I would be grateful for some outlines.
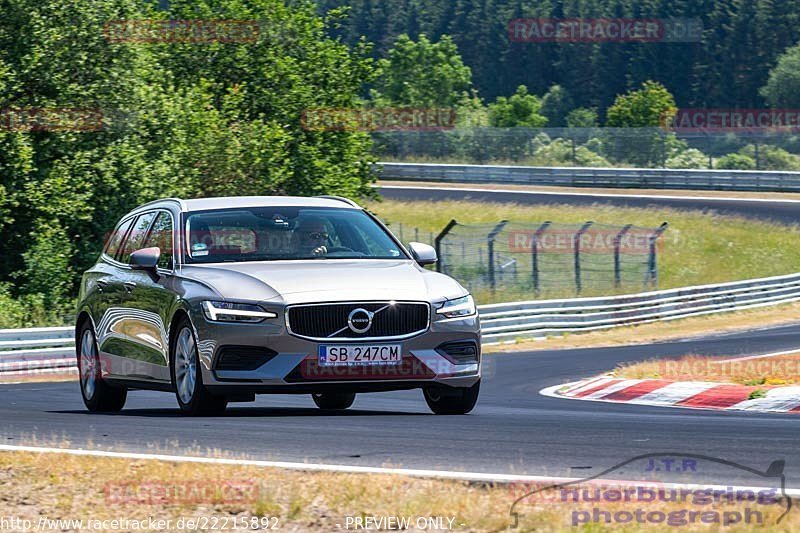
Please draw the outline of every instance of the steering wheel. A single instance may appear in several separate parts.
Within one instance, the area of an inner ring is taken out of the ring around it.
[[[327,249],[328,254],[332,253],[349,252],[354,252],[354,250],[350,248],[342,246],[335,246],[337,247],[332,247]]]

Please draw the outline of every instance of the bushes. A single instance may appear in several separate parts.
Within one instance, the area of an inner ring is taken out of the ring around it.
[[[665,166],[671,169],[699,169],[708,168],[708,156],[694,148],[689,148],[673,155],[667,159]]]
[[[0,284],[0,329],[10,328],[41,327],[71,324],[75,305],[74,301],[65,301],[54,307],[45,303],[47,296],[43,294],[28,294],[13,298],[10,284]]]
[[[721,157],[715,161],[715,169],[742,170],[756,170],[756,161],[751,157],[743,154],[733,153]]]
[[[800,157],[790,153],[783,149],[775,146],[763,145],[758,145],[758,154],[756,154],[756,147],[753,145],[747,145],[738,152],[747,156],[758,162],[758,167],[763,170],[800,170]]]

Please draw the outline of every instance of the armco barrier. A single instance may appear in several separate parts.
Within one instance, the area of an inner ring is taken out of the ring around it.
[[[13,380],[18,377],[28,376],[34,374],[77,374],[74,335],[74,327],[54,327],[47,328],[13,329],[0,330],[0,379],[4,381]]]
[[[672,320],[688,317],[748,309],[800,301],[800,273],[767,278],[617,296],[504,303],[479,306],[484,344],[493,344],[521,339],[540,338],[555,334],[592,331],[629,325]],[[12,376],[40,373],[76,373],[73,332],[72,327],[0,330],[0,380],[6,381]]]
[[[800,172],[770,171],[659,169],[568,167],[541,167],[441,164],[396,163],[382,162],[375,165],[381,172],[381,179],[412,181],[505,184],[580,187],[636,188],[750,191],[800,192]]]
[[[681,318],[754,308],[785,303],[800,301],[800,273],[768,278],[649,292],[637,294],[607,297],[533,301],[486,305],[480,307],[483,341],[488,344],[524,338],[544,337],[556,333],[589,331],[650,322],[675,320]]]

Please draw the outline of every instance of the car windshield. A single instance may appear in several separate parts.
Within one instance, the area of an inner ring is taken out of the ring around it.
[[[319,259],[395,259],[407,257],[400,247],[383,228],[364,212],[358,209],[286,207],[254,207],[195,212],[186,218],[187,248],[184,252],[186,264],[230,262]]]

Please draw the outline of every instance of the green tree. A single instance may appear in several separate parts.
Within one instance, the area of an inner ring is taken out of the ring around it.
[[[595,108],[576,108],[568,113],[566,119],[567,126],[573,128],[590,128],[598,126],[598,115]]]
[[[5,3],[0,28],[0,109],[59,108],[96,108],[103,121],[98,131],[51,129],[0,128],[0,239],[8,253],[0,254],[0,292],[51,308],[66,303],[75,293],[77,275],[96,259],[108,230],[124,212],[141,203],[164,195],[201,196],[228,194],[341,194],[355,197],[371,195],[370,142],[367,133],[308,131],[300,123],[304,109],[354,106],[376,70],[365,45],[352,49],[326,35],[341,13],[336,10],[320,18],[312,1],[253,0],[171,1],[169,11],[156,11],[154,3],[137,0],[10,0]],[[108,39],[103,30],[112,20],[151,19],[231,19],[260,21],[258,39],[246,42],[132,44]]]
[[[562,127],[567,125],[567,115],[574,107],[572,98],[568,92],[560,85],[553,85],[542,98],[540,114],[548,119],[547,125],[550,127]]]
[[[641,89],[632,91],[622,95],[618,95],[613,105],[606,112],[606,125],[610,127],[659,127],[676,115],[677,107],[673,96],[662,84],[652,81],[645,81]]]
[[[774,68],[770,71],[767,83],[760,89],[760,93],[771,107],[778,108],[800,108],[800,45],[789,48],[780,56]]]
[[[519,86],[515,94],[508,98],[500,97],[493,103],[489,105],[489,115],[490,125],[503,128],[518,127],[542,127],[547,124],[547,118],[540,114],[542,103],[540,98],[535,95],[529,93],[527,87]]]
[[[448,36],[442,36],[438,42],[431,41],[424,35],[420,35],[417,41],[413,41],[408,35],[403,34],[399,36],[386,58],[380,61],[380,76],[377,81],[373,96],[374,102],[400,106],[433,107],[456,107],[466,93],[471,91],[472,85],[470,68],[464,65],[454,41]]]

